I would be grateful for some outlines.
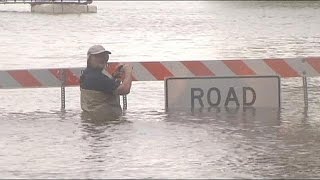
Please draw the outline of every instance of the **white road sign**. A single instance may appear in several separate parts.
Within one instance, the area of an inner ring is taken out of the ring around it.
[[[177,77],[167,78],[165,81],[165,89],[166,109],[190,109],[206,107],[272,107],[270,108],[280,107],[280,78],[277,76],[237,76],[233,77],[229,76],[227,77]]]

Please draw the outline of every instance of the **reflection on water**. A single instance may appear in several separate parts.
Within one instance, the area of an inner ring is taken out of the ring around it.
[[[244,178],[315,177],[320,172],[318,161],[319,137],[318,122],[309,117],[301,108],[291,110],[244,108],[234,109],[216,108],[187,111],[165,112],[128,110],[121,121],[95,121],[84,119],[79,111],[73,111],[45,113],[11,113],[1,116],[2,130],[0,134],[2,138],[0,153],[4,162],[0,164],[1,174],[7,177],[20,177],[49,178],[59,176],[69,178],[81,177],[86,178],[101,178],[105,177],[116,178],[196,178],[219,177]]]

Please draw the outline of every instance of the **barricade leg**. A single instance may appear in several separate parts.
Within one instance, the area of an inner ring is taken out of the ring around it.
[[[303,81],[303,85],[304,99],[304,104],[306,109],[308,109],[308,88],[307,77],[305,76],[302,77]]]
[[[65,90],[66,78],[66,74],[65,70],[61,70],[60,73],[61,71],[61,111],[64,111],[65,109]]]
[[[127,99],[126,95],[123,95],[123,110],[126,110],[127,108]]]

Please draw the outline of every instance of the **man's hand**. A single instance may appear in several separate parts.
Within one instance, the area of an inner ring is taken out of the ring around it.
[[[133,66],[130,64],[125,64],[124,63],[123,68],[126,74],[131,74],[133,69]]]
[[[122,68],[124,70],[125,76],[121,85],[116,89],[114,93],[120,95],[124,95],[130,93],[131,86],[132,82],[132,76],[133,66],[129,64],[124,64]]]

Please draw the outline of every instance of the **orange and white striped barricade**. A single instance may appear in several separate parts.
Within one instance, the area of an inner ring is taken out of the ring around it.
[[[211,76],[236,76],[255,75],[260,76],[267,75],[276,75],[283,78],[294,77],[302,77],[303,79],[305,94],[305,99],[307,99],[307,81],[306,77],[313,77],[320,76],[320,57],[301,57],[297,58],[271,59],[228,60],[216,60],[194,61],[164,61],[142,62],[120,62],[123,63],[129,63],[133,65],[133,81],[156,81],[163,80],[168,77],[188,77]],[[79,86],[79,81],[81,73],[84,67],[77,67],[73,68],[62,68],[40,69],[0,70],[0,89],[33,88],[61,87],[61,100],[64,101],[64,87],[75,86]],[[111,74],[120,63],[118,62],[109,63],[107,73]],[[64,103],[62,104],[63,108],[64,110]]]

